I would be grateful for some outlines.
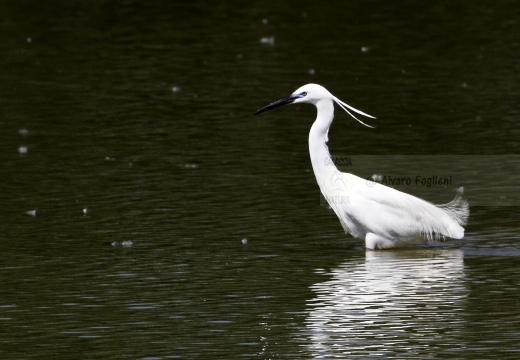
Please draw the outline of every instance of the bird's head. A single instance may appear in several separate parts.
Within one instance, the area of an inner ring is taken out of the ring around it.
[[[272,109],[283,105],[295,103],[307,103],[316,104],[319,100],[328,99],[332,100],[333,97],[331,93],[322,86],[315,84],[308,84],[303,86],[298,89],[293,93],[287,97],[274,102],[255,112],[255,115]]]
[[[295,98],[294,103],[308,103],[315,104],[321,100],[328,100],[333,101],[333,96],[327,89],[320,85],[311,83],[303,86],[296,90],[291,96]]]
[[[326,89],[320,85],[311,83],[303,86],[287,97],[283,98],[268,105],[260,109],[253,114],[256,115],[261,113],[283,105],[297,103],[308,103],[316,105],[320,100],[328,100],[336,102],[337,104],[351,116],[365,126],[371,127],[355,117],[349,110],[349,109],[359,114],[372,118],[375,118],[348,105],[335,97]]]

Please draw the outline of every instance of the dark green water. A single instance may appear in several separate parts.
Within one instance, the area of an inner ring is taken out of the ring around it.
[[[519,136],[520,8],[516,2],[445,2],[424,6],[412,2],[358,1],[331,3],[309,2],[238,2],[36,1],[0,2],[0,293],[0,358],[5,359],[77,359],[386,358],[519,358],[520,255],[518,213]],[[365,128],[337,109],[329,143],[332,153],[353,157],[352,172],[365,177],[375,173],[393,175],[395,161],[408,176],[427,175],[425,167],[454,178],[453,186],[412,187],[406,190],[432,200],[449,201],[456,186],[464,186],[472,211],[464,239],[404,250],[365,252],[362,241],[345,236],[334,214],[322,203],[308,157],[307,136],[316,112],[312,106],[292,106],[254,117],[252,112],[310,82],[322,84],[342,100],[377,117],[375,130]],[[355,162],[359,153],[370,157],[362,171]]]

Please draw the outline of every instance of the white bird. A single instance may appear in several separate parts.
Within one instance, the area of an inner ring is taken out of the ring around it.
[[[323,195],[338,217],[346,233],[363,240],[367,249],[381,249],[397,247],[413,243],[443,239],[447,237],[459,239],[464,236],[464,227],[469,216],[469,208],[467,202],[459,192],[451,202],[441,205],[436,205],[411,195],[372,181],[361,178],[352,174],[340,172],[333,163],[327,146],[329,129],[333,120],[334,102],[363,125],[371,127],[355,117],[352,112],[368,117],[373,117],[346,104],[334,96],[325,88],[316,84],[308,84],[301,87],[289,96],[272,103],[257,111],[255,115],[286,104],[307,103],[315,105],[317,109],[317,117],[310,130],[309,137],[309,149],[312,166],[318,184]]]

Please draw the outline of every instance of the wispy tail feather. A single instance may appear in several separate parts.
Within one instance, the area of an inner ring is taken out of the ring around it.
[[[469,205],[467,201],[463,196],[463,188],[460,188],[455,197],[452,201],[446,204],[438,205],[438,207],[442,209],[456,222],[460,225],[466,225],[469,217]]]

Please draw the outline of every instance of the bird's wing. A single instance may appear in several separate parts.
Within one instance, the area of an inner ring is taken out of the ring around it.
[[[440,237],[463,238],[464,230],[462,226],[465,222],[469,212],[467,202],[458,194],[451,203],[438,206],[416,197],[378,183],[369,183],[365,180],[352,175],[352,187],[349,191],[349,206],[342,208],[342,223],[352,221],[364,227],[370,232],[389,238],[423,236],[429,239]]]

